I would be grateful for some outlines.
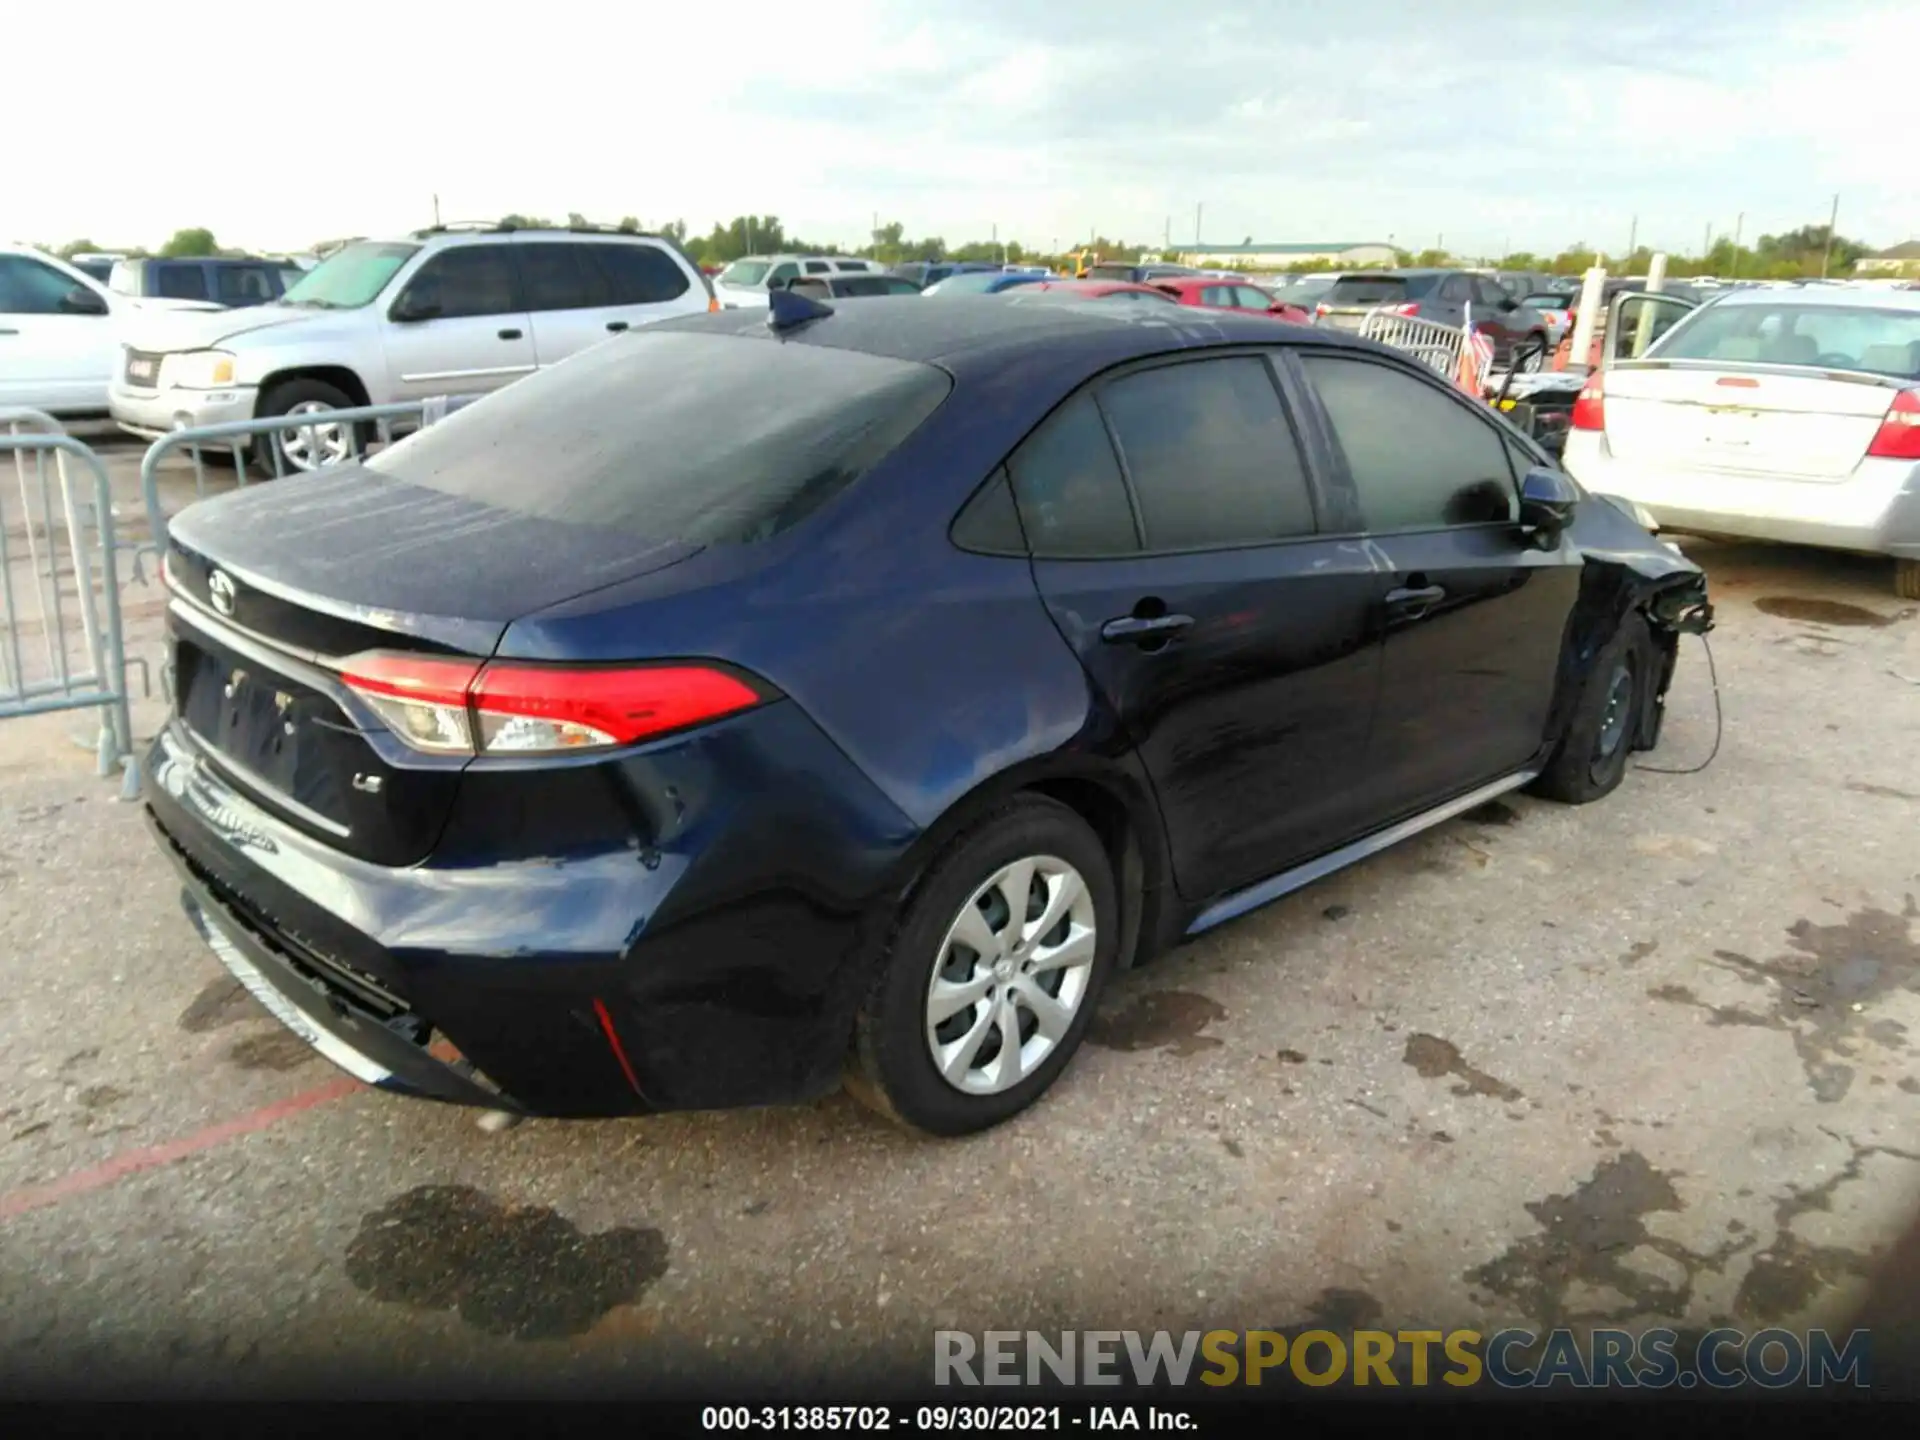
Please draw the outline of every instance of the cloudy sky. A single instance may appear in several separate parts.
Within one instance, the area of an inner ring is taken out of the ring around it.
[[[178,227],[208,225],[223,244],[291,250],[334,236],[391,232],[430,222],[436,192],[446,218],[492,218],[507,212],[685,221],[697,232],[738,213],[774,214],[804,237],[858,244],[877,215],[952,241],[999,234],[1042,247],[1092,233],[1184,245],[1200,226],[1211,243],[1391,241],[1473,253],[1587,243],[1623,251],[1636,218],[1641,242],[1696,251],[1708,223],[1728,234],[1743,211],[1746,237],[1823,220],[1838,191],[1841,232],[1884,246],[1920,235],[1920,188],[1911,183],[1912,62],[1920,50],[1920,5],[1910,0],[1615,0],[1471,6],[1452,0],[1377,0],[1351,5],[1215,0],[1179,5],[1128,0],[872,0],[505,4],[346,0],[230,11],[105,0],[81,13],[23,4],[10,13],[0,133],[31,134],[34,167],[0,188],[0,238],[156,245]]]

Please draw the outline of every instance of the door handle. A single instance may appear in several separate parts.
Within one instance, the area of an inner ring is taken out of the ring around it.
[[[1130,643],[1141,644],[1167,640],[1195,624],[1193,617],[1179,614],[1169,614],[1149,617],[1131,615],[1108,620],[1101,628],[1101,638],[1108,643]]]
[[[521,339],[523,332],[517,328],[501,329],[498,333],[498,338],[504,341],[512,341]]]
[[[1397,588],[1388,592],[1384,598],[1388,611],[1397,618],[1417,619],[1446,598],[1447,593],[1444,587],[1436,585]]]
[[[605,327],[609,332],[618,333],[626,331],[629,327],[629,322],[616,320],[608,322]]]

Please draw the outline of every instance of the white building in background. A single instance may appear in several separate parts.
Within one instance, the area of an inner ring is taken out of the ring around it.
[[[1324,265],[1328,269],[1373,267],[1393,264],[1396,258],[1393,246],[1372,242],[1337,242],[1314,244],[1267,244],[1213,245],[1203,243],[1177,253],[1179,262],[1199,268],[1245,271],[1282,270],[1304,263]]]

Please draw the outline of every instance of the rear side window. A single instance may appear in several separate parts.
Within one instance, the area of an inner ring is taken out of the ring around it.
[[[839,270],[855,272],[867,272],[870,268],[867,262],[858,260],[838,261]]]
[[[195,300],[205,300],[209,298],[205,271],[200,265],[162,264],[156,267],[156,292],[160,297]]]
[[[591,265],[582,244],[527,242],[516,247],[522,281],[526,294],[526,308],[532,311],[553,311],[604,306],[610,303],[608,286],[598,267]]]
[[[1381,364],[1335,356],[1304,355],[1301,360],[1326,412],[1360,500],[1368,531],[1382,533],[1514,521],[1518,512],[1517,495],[1502,434],[1440,388]]]
[[[1299,449],[1265,362],[1253,355],[1172,365],[1130,374],[1103,387],[1100,399],[1111,424],[1139,507],[1147,550],[1159,551],[1240,545],[1311,535],[1316,530],[1312,502]]]
[[[1201,298],[1203,305],[1212,307],[1231,308],[1235,305],[1234,287],[1221,285],[1203,287]]]
[[[691,282],[680,266],[663,250],[651,245],[636,244],[604,244],[591,246],[594,260],[607,280],[611,305],[657,304],[671,301],[686,294]],[[791,265],[779,267],[786,275],[775,274],[775,281],[783,281],[794,273]]]
[[[1109,556],[1138,552],[1140,544],[1126,487],[1106,427],[1090,393],[1083,392],[1057,411],[1025,441],[1009,463],[1018,512],[1029,544],[1035,557],[1078,557]]]
[[[1272,297],[1260,290],[1250,287],[1235,287],[1234,292],[1238,307],[1244,309],[1266,311],[1275,303]]]
[[[1003,467],[963,508],[951,528],[951,539],[960,548],[979,553],[1007,555],[1025,555],[1027,547],[1006,471]]]
[[[885,458],[944,400],[952,384],[945,372],[927,365],[821,346],[650,328],[581,352],[563,365],[541,370],[375,455],[368,467],[400,481],[534,517],[695,544],[748,543],[788,529]]]

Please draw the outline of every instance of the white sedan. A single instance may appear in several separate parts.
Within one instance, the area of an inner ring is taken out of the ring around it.
[[[43,252],[24,247],[0,246],[0,407],[25,406],[60,418],[105,417],[108,409],[108,388],[122,357],[121,331],[134,312],[161,309],[216,310],[218,306],[187,301],[139,300],[112,292],[76,267]]]
[[[1666,529],[1817,546],[1893,557],[1897,593],[1920,599],[1920,293],[1808,287],[1732,291],[1688,314],[1633,358],[1615,359],[1591,377],[1574,406],[1563,463],[1588,488],[1638,502]],[[1625,311],[1619,348],[1631,354],[1630,331],[1653,320],[1659,297],[1633,297]]]

